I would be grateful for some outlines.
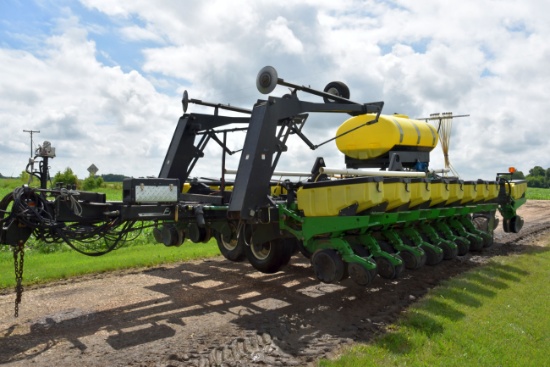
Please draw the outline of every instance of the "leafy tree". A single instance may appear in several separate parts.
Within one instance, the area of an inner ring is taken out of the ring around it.
[[[545,177],[546,173],[546,170],[540,166],[535,166],[535,167],[529,170],[529,175],[532,176],[540,176]]]
[[[105,175],[101,175],[101,176],[105,182],[122,182],[126,176],[121,174],[103,174]]]
[[[62,183],[66,186],[67,185],[77,185],[78,183],[78,179],[76,175],[72,170],[71,168],[67,167],[63,173],[62,174],[59,170],[54,177],[53,182],[54,186],[58,183]]]
[[[514,179],[525,179],[525,176],[523,172],[521,171],[516,171],[513,176]]]
[[[19,177],[22,182],[27,183],[29,180],[29,176],[30,176],[28,172],[24,171],[22,171]]]
[[[92,190],[101,187],[104,181],[102,177],[95,177],[90,175],[89,177],[84,180],[83,179],[82,186],[83,190]]]
[[[528,187],[543,188],[550,187],[550,168],[545,169],[540,166],[535,166],[529,170],[529,174],[525,178],[527,181]]]
[[[528,175],[526,178],[528,187],[538,188],[542,188],[546,187],[546,183],[544,179],[544,176],[532,176]]]

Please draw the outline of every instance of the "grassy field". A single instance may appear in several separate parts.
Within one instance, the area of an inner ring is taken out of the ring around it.
[[[550,246],[542,248],[535,248],[525,255],[494,258],[488,265],[478,268],[444,283],[431,291],[427,296],[408,309],[396,325],[389,326],[388,331],[367,345],[357,345],[345,350],[340,358],[334,361],[322,360],[320,366],[522,366],[548,366],[548,350],[550,346],[550,319],[547,306],[550,293],[548,282],[550,275]],[[188,242],[178,248],[169,248],[143,240],[143,244],[121,248],[101,258],[90,258],[71,251],[63,251],[50,254],[43,254],[30,250],[26,254],[24,283],[29,284],[86,274],[133,267],[154,266],[161,264],[217,255],[218,250],[214,240],[207,244],[195,244]],[[13,258],[10,252],[0,252],[0,288],[14,286]],[[550,189],[527,189],[528,200],[550,200]],[[109,200],[121,200],[121,187],[109,187],[98,190],[107,193]],[[10,191],[0,180],[0,197]]]
[[[412,306],[395,326],[391,326],[388,332],[367,345],[358,345],[346,350],[337,361],[321,361],[320,366],[521,366],[549,366],[548,351],[550,347],[550,318],[548,314],[550,267],[550,247],[536,249],[525,255],[494,258],[489,265],[478,268],[444,283],[431,291],[426,297]]]
[[[216,241],[212,240],[205,244],[201,243],[197,244],[187,241],[180,247],[166,247],[161,244],[147,244],[125,247],[118,249],[100,257],[91,257],[80,254],[74,251],[63,251],[46,254],[30,250],[25,251],[24,285],[43,283],[54,280],[63,279],[81,275],[90,274],[123,269],[149,267],[165,264],[215,256],[220,255]],[[5,251],[0,253],[0,289],[15,286],[13,254],[11,252]]]
[[[526,194],[526,198],[529,200],[550,200],[550,188],[527,188]]]
[[[24,285],[39,283],[82,275],[122,269],[147,267],[220,255],[216,242],[212,240],[205,244],[201,243],[196,244],[186,240],[181,247],[166,247],[155,242],[150,229],[145,229],[140,235],[120,248],[100,257],[91,257],[80,254],[71,249],[66,244],[47,244],[39,242],[31,238],[26,244],[25,257]],[[9,246],[0,246],[0,288],[12,287],[15,285],[13,255]],[[122,185],[118,183],[106,183],[106,186],[93,191],[104,192],[110,201],[122,201]],[[22,181],[15,179],[0,179],[0,199],[12,191],[14,187],[22,185]]]

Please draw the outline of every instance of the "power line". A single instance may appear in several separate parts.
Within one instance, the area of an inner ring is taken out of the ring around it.
[[[30,156],[32,159],[33,155],[33,134],[36,133],[40,133],[40,131],[36,130],[23,130],[23,132],[31,133],[30,134]]]

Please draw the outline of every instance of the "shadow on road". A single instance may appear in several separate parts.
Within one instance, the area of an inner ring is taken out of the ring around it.
[[[0,363],[21,360],[29,360],[47,351],[62,340],[68,340],[75,349],[87,351],[86,338],[101,331],[105,333],[105,343],[115,351],[185,335],[177,341],[182,349],[195,351],[199,356],[244,340],[242,335],[260,335],[259,342],[275,344],[281,353],[303,360],[309,356],[319,357],[327,354],[339,344],[351,341],[368,342],[373,335],[384,332],[387,324],[393,322],[406,306],[420,298],[432,287],[483,262],[477,260],[508,252],[505,245],[496,244],[489,254],[472,254],[436,265],[406,272],[397,282],[377,278],[368,288],[362,288],[347,280],[339,284],[323,284],[314,279],[307,260],[297,257],[281,272],[269,275],[256,272],[248,263],[233,263],[220,259],[181,264],[173,268],[157,268],[145,271],[148,276],[160,278],[157,284],[142,288],[162,294],[161,298],[134,303],[100,312],[90,313],[74,310],[34,320],[28,334],[14,336],[13,327],[0,331]],[[497,289],[505,287],[507,282],[519,281],[524,272],[509,265],[503,265],[496,276],[486,279],[486,287],[473,287],[471,293],[459,299],[472,307],[480,307],[485,297],[493,297]],[[431,332],[439,333],[444,331],[436,321],[425,315],[432,325]],[[445,310],[457,321],[464,317],[458,310]]]

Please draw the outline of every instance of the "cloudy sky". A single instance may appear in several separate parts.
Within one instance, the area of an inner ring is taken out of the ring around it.
[[[181,93],[187,89],[191,98],[249,108],[259,98],[266,98],[255,90],[255,76],[264,65],[273,65],[284,80],[321,89],[330,81],[341,80],[350,86],[352,100],[366,102],[385,100],[385,113],[398,112],[421,118],[431,113],[450,111],[471,116],[454,120],[451,144],[451,162],[464,179],[489,178],[513,165],[524,172],[536,165],[550,168],[549,127],[550,105],[550,18],[543,0],[362,1],[342,0],[269,1],[265,0],[162,1],[134,0],[1,0],[0,11],[0,174],[18,176],[26,165],[30,152],[30,136],[22,130],[40,130],[34,137],[35,146],[48,139],[57,150],[57,157],[51,161],[52,174],[70,167],[81,178],[88,176],[87,168],[94,162],[101,174],[114,173],[135,176],[157,176],[181,111]],[[344,160],[333,142],[315,152],[295,140],[278,168],[286,170],[309,170],[316,156],[324,156],[330,167],[344,168]],[[316,144],[332,136],[346,115],[311,116],[305,130]],[[208,156],[195,172],[197,176],[219,177],[219,149],[208,148]],[[432,156],[432,169],[443,166],[439,146]],[[233,149],[241,148],[242,136],[229,141]],[[206,112],[207,108],[190,105],[190,112]],[[280,86],[272,94],[280,96],[288,91]]]

